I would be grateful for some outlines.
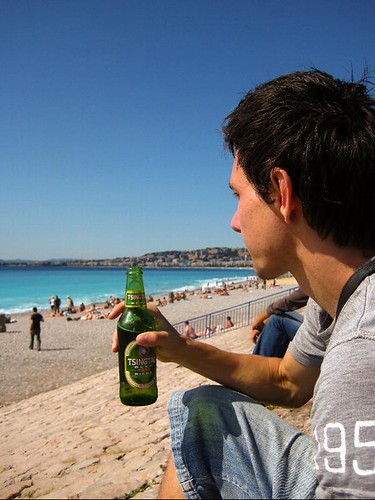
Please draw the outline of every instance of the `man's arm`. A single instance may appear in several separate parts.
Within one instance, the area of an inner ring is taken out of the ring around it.
[[[298,407],[308,401],[312,396],[314,386],[319,374],[319,368],[306,367],[298,362],[287,352],[283,359],[266,357],[247,354],[239,354],[225,351],[203,342],[197,342],[188,338],[182,337],[156,308],[149,307],[155,316],[157,327],[160,331],[141,333],[137,338],[137,343],[144,346],[156,348],[157,356],[160,361],[177,363],[214,381],[248,395],[257,400],[269,404],[273,404],[291,407]],[[115,319],[123,309],[123,304],[113,310],[109,316],[110,319]],[[113,337],[112,351],[117,352],[117,333]]]
[[[271,316],[273,314],[279,314],[287,312],[296,310],[302,307],[306,306],[309,297],[299,288],[298,288],[292,292],[288,295],[276,301],[268,306],[267,309],[268,316]]]
[[[236,353],[224,351],[204,342],[195,342],[186,338],[181,338],[177,332],[159,331],[161,332],[148,332],[141,334],[137,337],[137,343],[147,347],[156,347],[158,358],[162,361],[177,363],[216,382],[236,390],[264,403],[293,407],[301,406],[312,397],[314,385],[319,375],[319,368],[306,367],[299,363],[287,352],[283,359]]]

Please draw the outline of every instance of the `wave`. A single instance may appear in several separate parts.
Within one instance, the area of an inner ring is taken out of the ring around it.
[[[193,291],[201,288],[203,292],[207,289],[218,288],[223,288],[229,285],[236,285],[245,283],[250,280],[256,280],[256,276],[232,276],[230,277],[211,278],[208,280],[198,280],[196,285],[191,285],[184,287],[180,287],[173,290],[174,292]]]

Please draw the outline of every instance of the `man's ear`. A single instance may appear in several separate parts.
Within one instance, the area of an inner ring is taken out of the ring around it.
[[[296,208],[296,198],[293,192],[293,187],[291,179],[288,173],[284,170],[276,166],[271,172],[270,177],[273,188],[272,196],[274,200],[274,205],[276,209],[278,209],[285,222],[288,223],[292,222],[295,216]]]

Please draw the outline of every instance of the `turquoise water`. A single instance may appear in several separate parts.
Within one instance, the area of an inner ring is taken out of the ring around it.
[[[9,314],[28,311],[35,306],[39,309],[49,309],[49,297],[58,294],[62,301],[62,306],[65,307],[67,294],[72,297],[76,305],[82,302],[86,304],[105,302],[111,295],[121,298],[124,293],[126,277],[126,270],[122,268],[106,269],[88,268],[44,267],[0,267],[0,312]],[[161,295],[166,294],[171,290],[176,291],[211,286],[221,281],[232,282],[239,282],[254,276],[254,271],[250,269],[192,269],[170,268],[149,269],[144,270],[144,282],[147,295]]]

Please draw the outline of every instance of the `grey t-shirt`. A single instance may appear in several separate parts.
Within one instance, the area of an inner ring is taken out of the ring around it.
[[[300,363],[306,366],[320,366],[321,372],[314,390],[311,420],[317,445],[317,452],[314,465],[318,481],[317,498],[373,498],[375,493],[375,410],[374,405],[375,383],[375,274],[363,281],[344,306],[336,322],[332,322],[331,318],[313,301],[309,300],[306,310],[305,319],[289,348],[291,355]]]

